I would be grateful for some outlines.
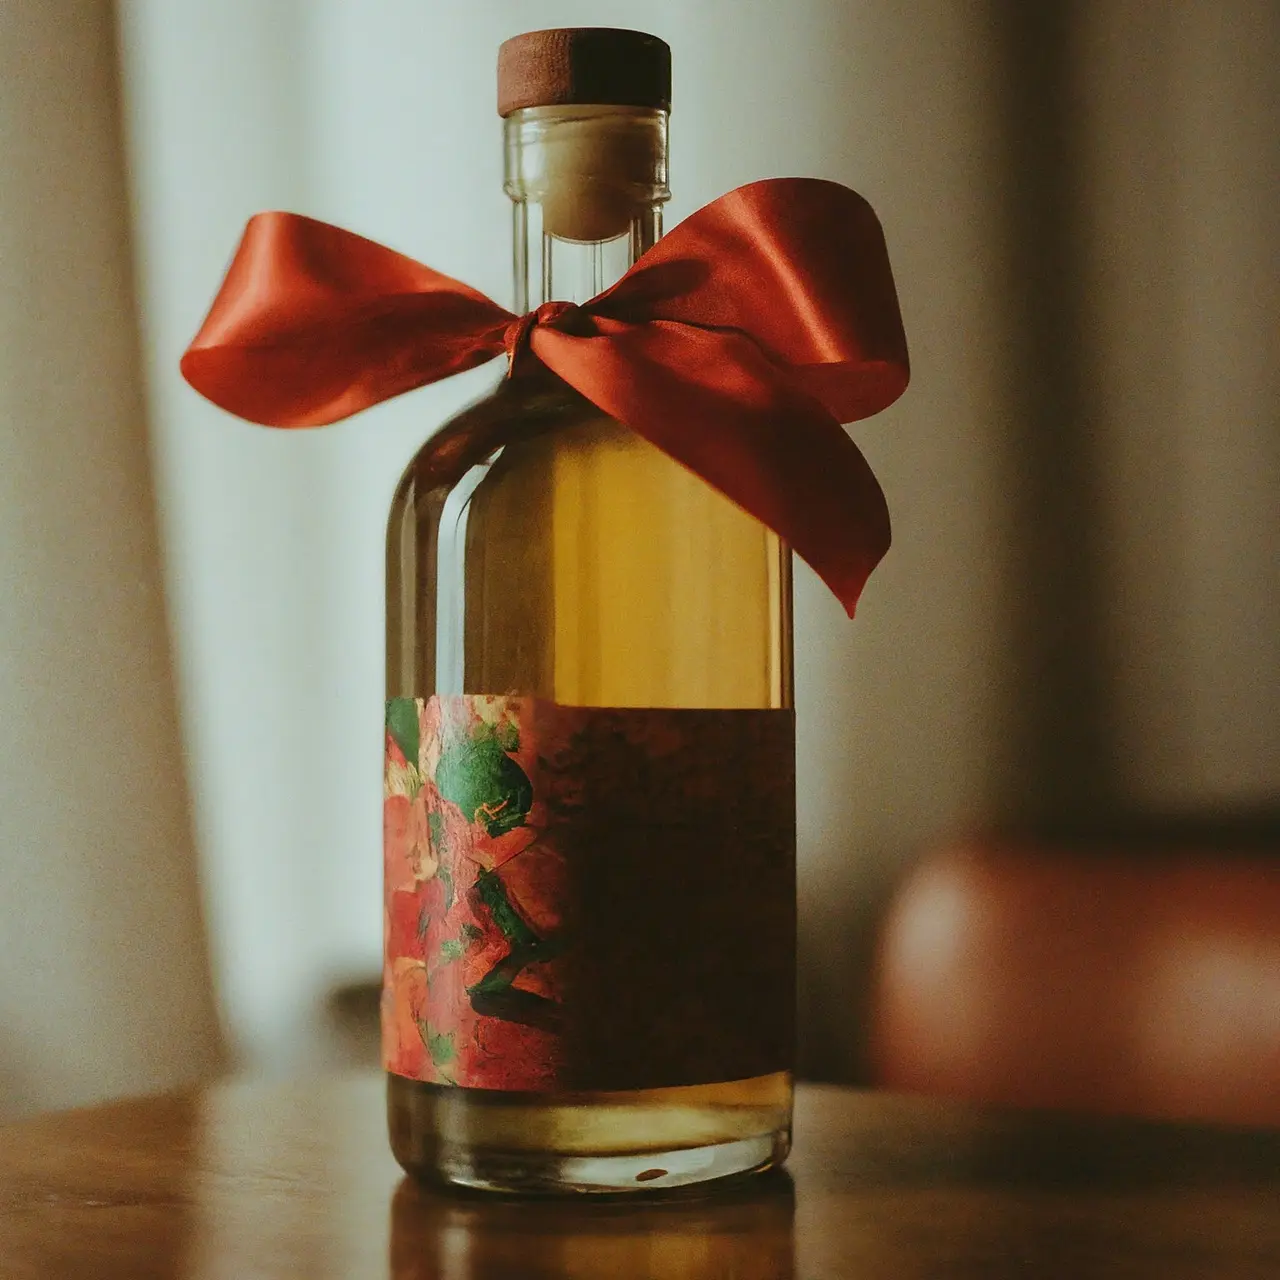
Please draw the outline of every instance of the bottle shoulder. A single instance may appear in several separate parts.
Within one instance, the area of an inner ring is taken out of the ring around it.
[[[474,467],[491,461],[496,453],[603,417],[601,411],[557,377],[537,374],[503,379],[495,387],[449,419],[427,439],[406,466],[397,489],[397,497],[410,487],[420,494],[452,487]]]

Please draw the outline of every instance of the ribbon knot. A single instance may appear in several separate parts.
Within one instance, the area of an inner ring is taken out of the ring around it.
[[[531,334],[535,327],[541,325],[553,326],[563,317],[579,312],[580,308],[576,304],[560,301],[549,301],[541,304],[535,309],[512,321],[504,331],[503,342],[508,358],[508,377],[513,376],[519,363],[529,352]]]
[[[252,218],[208,317],[181,362],[185,378],[208,399],[250,421],[278,427],[320,426],[502,355],[511,363],[535,359],[590,401],[695,473],[788,541],[852,612],[866,579],[890,544],[889,520],[883,494],[864,458],[840,424],[871,416],[898,399],[909,379],[906,342],[883,234],[869,204],[845,186],[811,179],[777,179],[739,187],[690,216],[644,254],[618,283],[583,305],[552,301],[519,318],[458,280],[337,227],[283,212]],[[441,437],[439,448],[458,449],[458,439]]]

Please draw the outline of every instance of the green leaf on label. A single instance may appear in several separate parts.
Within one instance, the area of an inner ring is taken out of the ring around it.
[[[503,750],[492,730],[486,726],[473,740],[462,739],[451,744],[442,755],[436,768],[435,781],[441,795],[458,806],[469,821],[482,823],[490,836],[500,836],[524,824],[533,803],[533,784],[518,763]]]
[[[456,939],[447,939],[441,945],[441,955],[446,960],[456,960],[462,958],[465,953],[465,946],[463,942]]]
[[[394,698],[387,701],[386,708],[386,728],[409,764],[417,768],[419,757],[420,731],[417,700],[408,698]]]
[[[446,911],[452,908],[454,901],[454,883],[451,871],[441,862],[438,867],[437,874],[444,887],[445,895],[445,907]]]
[[[453,1032],[446,1034],[427,1034],[427,1047],[433,1061],[437,1067],[442,1067],[453,1061],[456,1055]]]

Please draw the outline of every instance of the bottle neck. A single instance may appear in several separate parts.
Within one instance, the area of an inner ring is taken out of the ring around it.
[[[506,119],[506,190],[514,203],[515,311],[522,314],[549,300],[582,303],[614,284],[662,234],[662,206],[667,198],[667,113],[627,107],[570,106],[532,108],[516,112]]]

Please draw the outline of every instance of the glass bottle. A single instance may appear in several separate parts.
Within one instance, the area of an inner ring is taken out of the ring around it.
[[[790,1140],[794,946],[794,769],[789,549],[772,532],[639,436],[605,415],[531,357],[517,355],[501,384],[437,433],[407,466],[391,507],[387,557],[387,952],[383,1012],[390,1140],[401,1166],[421,1178],[504,1191],[652,1191],[770,1167],[785,1158]],[[559,102],[515,109],[505,118],[506,190],[513,201],[517,313],[551,301],[584,302],[617,280],[660,234],[668,184],[666,105]]]

